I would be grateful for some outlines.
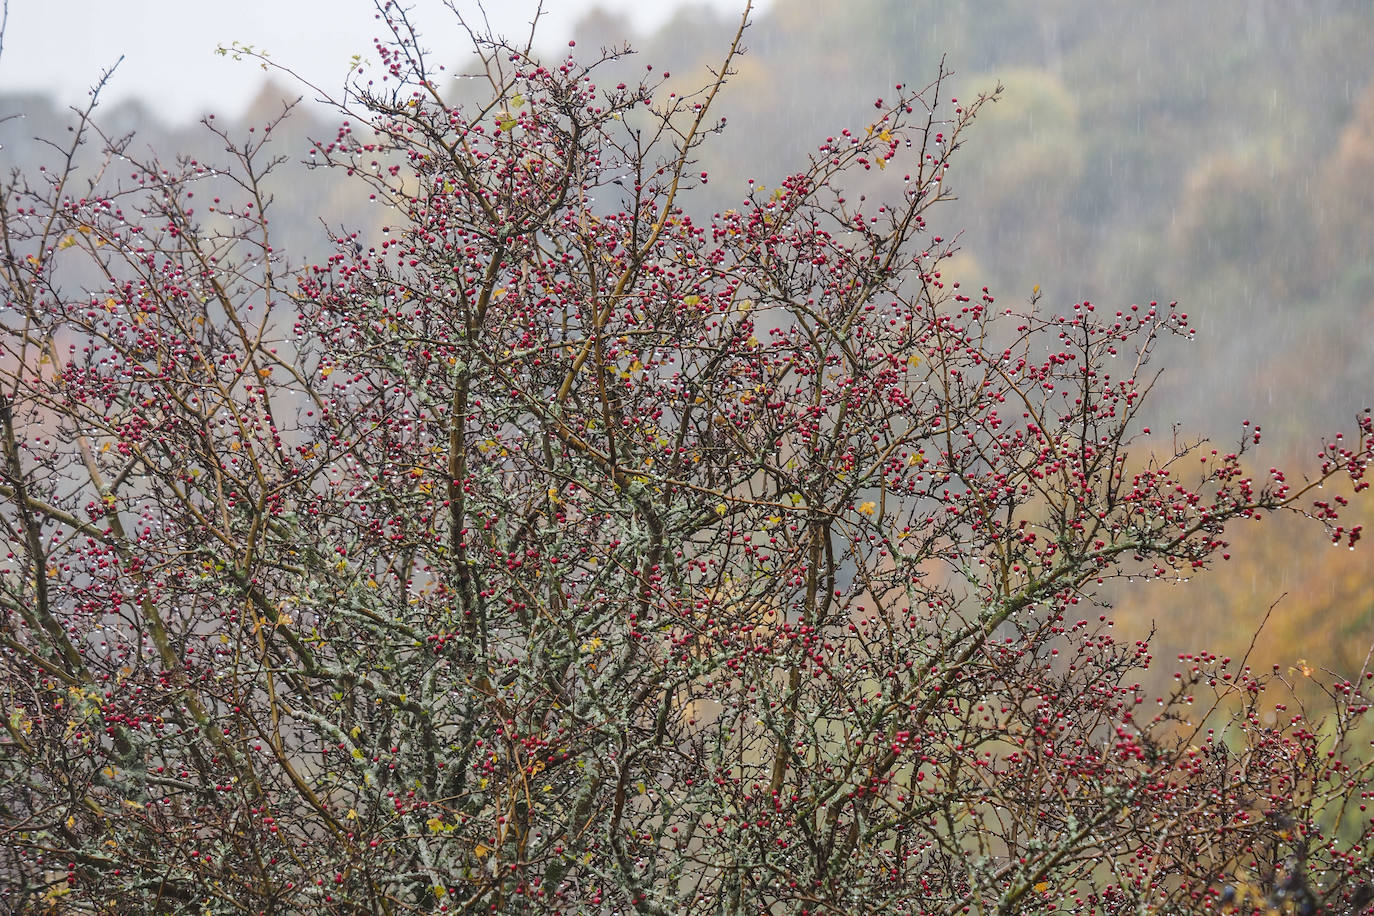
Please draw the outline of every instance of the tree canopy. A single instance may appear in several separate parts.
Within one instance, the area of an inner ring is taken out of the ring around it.
[[[1370,412],[1327,441],[1306,477],[1254,471],[1259,425],[1228,446],[1152,431],[1142,420],[1157,342],[1193,332],[1175,305],[1010,302],[941,272],[957,246],[935,221],[969,126],[989,97],[952,98],[944,72],[858,107],[791,172],[744,188],[736,205],[702,217],[687,202],[712,180],[699,157],[723,124],[714,107],[742,52],[742,22],[708,85],[684,93],[653,69],[636,82],[601,79],[626,50],[545,59],[474,32],[477,76],[452,98],[402,9],[384,4],[383,78],[351,85],[334,134],[279,150],[289,112],[242,135],[205,121],[225,151],[215,159],[142,157],[132,139],[103,136],[87,111],[45,171],[12,174],[0,194],[5,309],[0,327],[1,692],[0,900],[16,911],[194,913],[921,913],[1357,911],[1372,899],[1364,680],[1326,682],[1325,711],[1286,708],[1289,673],[1199,651],[1181,659],[1173,692],[1153,698],[1140,685],[1149,645],[1117,637],[1102,589],[1119,580],[1184,579],[1227,553],[1229,525],[1285,511],[1310,517],[1335,542],[1353,547],[1361,529],[1341,517],[1374,452]],[[342,173],[389,218],[380,232],[336,228],[329,258],[297,263],[275,244],[267,177],[287,154]]]

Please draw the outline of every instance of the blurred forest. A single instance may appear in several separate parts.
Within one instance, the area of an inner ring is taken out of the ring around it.
[[[1355,411],[1374,401],[1374,53],[1374,6],[1365,0],[1071,0],[944,2],[925,0],[775,0],[747,34],[747,52],[720,105],[729,127],[704,152],[699,167],[712,175],[693,206],[731,207],[743,196],[748,178],[771,187],[841,128],[864,129],[866,111],[897,82],[928,83],[944,66],[955,74],[944,91],[970,98],[1003,86],[998,103],[986,107],[950,175],[959,199],[933,218],[962,248],[947,270],[1009,302],[1025,302],[1038,286],[1042,308],[1065,309],[1085,298],[1110,309],[1153,300],[1181,302],[1199,338],[1162,351],[1150,422],[1185,437],[1208,430],[1228,452],[1246,417],[1264,426],[1263,466],[1312,467],[1321,434],[1348,427]],[[1315,526],[1273,520],[1236,534],[1231,560],[1181,589],[1158,583],[1123,591],[1117,626],[1134,637],[1158,623],[1157,656],[1205,646],[1225,655],[1243,653],[1267,609],[1282,596],[1251,658],[1256,663],[1331,668],[1349,677],[1362,668],[1374,636],[1374,583],[1368,551],[1332,547]],[[327,250],[325,227],[374,231],[387,220],[353,186],[322,170],[306,171],[311,138],[332,138],[335,118],[308,106],[275,129],[279,194],[271,212],[278,246],[299,263]],[[671,71],[670,87],[694,88],[722,53],[736,24],[703,10],[685,10],[657,33],[635,36],[628,22],[600,12],[585,16],[574,35],[580,60],[628,41],[640,54],[622,66]],[[42,97],[0,95],[0,115],[24,114],[0,124],[0,168],[33,170],[54,153],[34,137],[63,138],[72,116]],[[99,109],[96,121],[110,138],[137,131],[134,147],[211,158],[219,152],[203,127],[163,124],[138,103]],[[268,85],[242,118],[243,126],[267,124],[299,92]],[[561,55],[564,36],[543,35],[545,45]]]

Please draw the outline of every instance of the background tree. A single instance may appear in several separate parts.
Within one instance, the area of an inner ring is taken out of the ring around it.
[[[71,912],[1141,912],[1248,906],[1339,912],[1367,904],[1371,823],[1359,811],[1370,766],[1352,736],[1367,703],[1359,681],[1328,684],[1326,724],[1266,717],[1283,677],[1201,652],[1182,658],[1175,692],[1149,704],[1137,680],[1151,658],[1144,642],[1118,641],[1098,602],[1109,579],[1181,579],[1226,550],[1227,523],[1289,509],[1313,517],[1341,544],[1358,540],[1324,481],[1364,488],[1374,425],[1328,441],[1310,481],[1246,472],[1258,426],[1230,449],[1153,435],[1139,420],[1156,342],[1192,332],[1174,307],[1007,306],[941,275],[954,244],[926,221],[981,99],[949,99],[944,75],[920,89],[900,86],[818,145],[805,166],[706,218],[686,204],[710,177],[696,165],[700,146],[723,125],[710,111],[741,50],[742,24],[712,82],[696,93],[668,90],[666,72],[612,85],[598,76],[622,51],[543,64],[524,50],[474,35],[486,100],[452,101],[402,11],[385,5],[384,79],[353,85],[338,132],[292,154],[346,173],[393,218],[376,236],[340,230],[325,262],[295,265],[274,245],[266,191],[280,119],[237,139],[207,119],[222,159],[139,160],[131,141],[101,136],[84,115],[65,154],[38,176],[12,175],[0,196],[6,304],[0,384],[4,754],[0,759],[0,898],[13,909]],[[84,143],[102,145],[104,168],[79,170]]]

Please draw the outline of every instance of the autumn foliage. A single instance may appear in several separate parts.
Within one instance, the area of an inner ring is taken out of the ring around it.
[[[710,111],[742,49],[743,29],[702,92],[669,95],[653,69],[623,83],[624,51],[539,63],[527,50],[475,37],[486,98],[452,99],[402,12],[387,4],[386,79],[359,80],[340,101],[341,127],[308,149],[273,149],[273,124],[224,141],[222,161],[141,159],[133,141],[101,136],[87,114],[48,171],[10,177],[0,196],[4,312],[0,327],[0,643],[0,905],[20,913],[914,913],[1361,912],[1371,899],[1367,674],[1322,680],[1321,709],[1300,708],[1287,683],[1314,675],[1197,651],[1180,658],[1172,692],[1147,695],[1148,644],[1115,629],[1102,590],[1126,579],[1184,579],[1226,553],[1229,524],[1282,511],[1307,516],[1343,546],[1359,540],[1340,493],[1364,490],[1374,433],[1368,411],[1302,477],[1263,467],[1258,426],[1224,446],[1143,427],[1156,342],[1192,331],[1175,306],[1013,302],[941,277],[953,235],[931,223],[981,99],[948,99],[942,74],[924,87],[898,86],[816,143],[796,172],[743,188],[735,209],[695,213],[698,148],[723,126]],[[347,174],[387,215],[375,226],[336,231],[328,259],[298,264],[274,246],[265,182],[284,155]]]

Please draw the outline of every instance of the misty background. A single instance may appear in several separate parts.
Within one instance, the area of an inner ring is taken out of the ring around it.
[[[1106,308],[1178,300],[1199,337],[1160,350],[1151,424],[1211,435],[1229,451],[1246,417],[1263,425],[1267,437],[1254,469],[1313,467],[1322,435],[1351,427],[1355,411],[1374,403],[1374,4],[1362,0],[1036,0],[981,0],[960,4],[915,0],[774,0],[756,7],[738,68],[719,104],[730,125],[700,156],[712,179],[693,207],[728,208],[744,195],[748,178],[769,186],[805,166],[807,153],[844,127],[863,129],[877,99],[898,83],[926,84],[944,67],[954,73],[945,91],[965,99],[1005,86],[998,103],[985,107],[949,175],[959,199],[931,215],[931,224],[962,247],[948,271],[1012,306],[1025,305],[1038,285],[1044,308],[1063,309],[1086,299]],[[61,138],[104,68],[127,55],[102,94],[95,120],[109,136],[137,132],[137,149],[213,157],[217,143],[196,120],[209,109],[243,129],[274,120],[286,100],[306,99],[274,134],[276,152],[291,159],[278,174],[272,217],[279,244],[299,263],[326,249],[324,225],[369,229],[383,220],[355,185],[299,167],[314,138],[333,136],[336,118],[286,75],[213,54],[216,45],[242,41],[328,92],[341,89],[352,53],[370,56],[375,11],[365,4],[239,2],[214,8],[160,3],[68,3],[60,16],[33,0],[12,0],[0,70],[0,119],[0,157],[0,170],[33,172],[55,154],[35,138]],[[1159,655],[1205,646],[1230,655],[1243,651],[1268,607],[1283,596],[1256,649],[1265,665],[1305,660],[1352,676],[1364,665],[1374,634],[1374,582],[1367,550],[1334,549],[1315,525],[1273,521],[1233,536],[1232,560],[1179,588],[1156,582],[1122,593],[1117,620],[1131,636],[1157,621]],[[672,88],[696,88],[725,52],[743,4],[550,3],[534,42],[549,58],[567,53],[570,39],[582,59],[627,41],[639,52],[631,66],[672,72]],[[466,39],[444,3],[425,0],[412,13],[436,59],[462,73]],[[492,28],[518,41],[527,36],[535,4],[521,0],[489,8]],[[1354,522],[1370,522],[1370,500],[1363,500]],[[475,3],[457,7],[480,25]]]

